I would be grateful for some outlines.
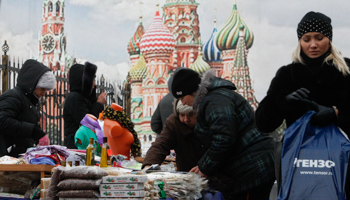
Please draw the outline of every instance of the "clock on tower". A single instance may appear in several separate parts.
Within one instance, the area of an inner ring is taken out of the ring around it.
[[[64,12],[65,0],[43,0],[42,19],[42,29],[39,36],[39,61],[54,71],[58,70],[62,71],[66,71],[65,67],[66,47],[66,37],[64,33]]]
[[[47,34],[45,35],[44,35],[42,40],[41,42],[41,46],[43,50],[45,53],[49,53],[53,51],[56,45],[56,43],[54,38],[51,34]]]

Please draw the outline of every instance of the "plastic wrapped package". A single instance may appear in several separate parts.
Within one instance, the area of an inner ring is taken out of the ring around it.
[[[59,192],[58,192],[57,196],[60,198],[95,198],[100,196],[99,193],[99,191],[91,190],[63,190]]]
[[[64,170],[65,168],[61,166],[60,166],[53,168],[53,170],[54,172],[51,178],[47,194],[46,199],[47,200],[58,200],[58,197],[56,196],[59,191],[59,188],[57,186],[60,181],[60,176]]]
[[[61,181],[60,181],[57,186],[59,189],[64,190],[93,190],[98,189],[101,182],[101,179],[66,179]]]
[[[43,190],[44,189],[48,189],[50,182],[51,178],[41,178],[41,182]]]
[[[104,170],[99,167],[95,166],[94,167],[88,166],[75,166],[77,167],[67,168],[62,171],[61,178],[62,179],[74,178],[81,179],[99,179],[103,177],[108,175],[108,173]]]
[[[203,189],[207,187],[207,180],[206,180],[198,175],[193,173],[180,173],[174,172],[176,173],[166,172],[161,172],[155,173],[148,174],[149,179],[149,183],[155,185],[159,180],[164,181],[165,184],[163,190],[166,192],[167,198],[182,199],[198,199],[202,196],[200,192]],[[146,189],[146,184],[145,187]]]
[[[59,166],[54,168],[54,172],[51,178],[51,179],[47,195],[47,200],[58,200],[58,196],[57,195],[59,191],[58,185],[62,180],[67,179],[100,179],[104,176],[108,176],[108,173],[102,169],[98,167],[85,166],[69,167],[71,168]]]

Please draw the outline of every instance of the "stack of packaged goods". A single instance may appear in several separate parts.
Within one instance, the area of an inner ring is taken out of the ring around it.
[[[100,200],[124,199],[128,199],[130,198],[143,200],[150,199],[145,197],[157,197],[154,199],[159,199],[157,193],[151,195],[149,191],[150,187],[147,184],[148,179],[147,175],[133,175],[129,175],[113,176],[106,176],[102,178],[102,182],[100,186]]]
[[[157,172],[148,174],[148,183],[156,188],[158,192],[160,198],[165,199],[165,198],[180,199],[197,199],[201,198],[201,191],[207,187],[207,179],[201,178],[198,174],[183,172]]]
[[[108,175],[106,171],[98,167],[87,166],[65,167],[60,166],[55,168],[53,175],[52,175],[46,199],[49,200],[60,200],[77,199],[77,198],[86,200],[91,199],[97,199],[99,196],[99,187],[101,183],[101,178]]]

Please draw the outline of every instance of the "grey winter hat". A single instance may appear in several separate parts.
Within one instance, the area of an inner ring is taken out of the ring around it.
[[[36,88],[44,88],[50,90],[54,89],[56,84],[56,79],[52,72],[53,71],[48,71],[44,73],[40,78],[36,86]]]
[[[305,33],[312,32],[319,32],[326,36],[327,37],[332,41],[332,30],[331,19],[327,16],[319,12],[316,12],[310,11],[302,18],[298,25],[297,32],[298,37],[299,41],[300,39]]]

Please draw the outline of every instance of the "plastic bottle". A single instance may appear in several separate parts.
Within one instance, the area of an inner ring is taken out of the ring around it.
[[[101,156],[100,167],[107,167],[107,162],[108,158],[107,151],[108,145],[107,141],[107,137],[103,137],[103,143],[101,152]]]
[[[61,166],[66,167],[66,161],[62,161],[61,164]]]
[[[71,168],[73,166],[72,163],[72,161],[68,161],[68,164]]]
[[[94,166],[95,164],[95,149],[93,143],[94,143],[94,139],[92,138],[89,139],[89,144],[86,149],[86,166]]]

